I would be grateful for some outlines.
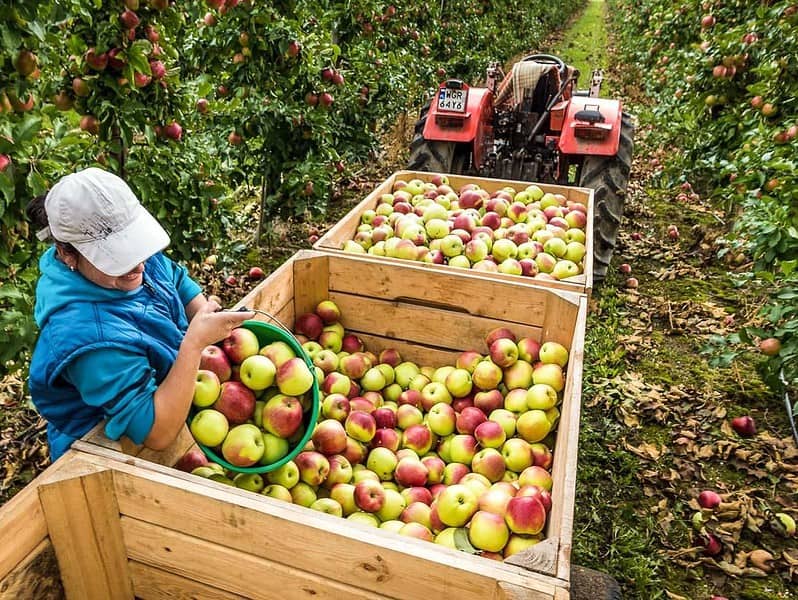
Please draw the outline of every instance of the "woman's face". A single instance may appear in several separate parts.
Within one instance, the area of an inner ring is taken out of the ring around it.
[[[65,250],[61,247],[57,248],[59,257],[69,268],[80,273],[84,278],[101,287],[107,289],[113,289],[123,291],[133,291],[143,284],[144,263],[140,263],[127,274],[120,276],[110,276],[100,271],[84,257],[75,250]]]
[[[143,284],[144,263],[140,263],[128,273],[124,275],[115,277],[104,274],[95,267],[81,255],[78,259],[76,270],[80,272],[85,278],[99,286],[108,289],[114,289],[122,291],[133,291]]]

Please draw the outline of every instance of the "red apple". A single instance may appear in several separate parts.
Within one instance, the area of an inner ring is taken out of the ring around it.
[[[754,419],[748,415],[732,418],[731,424],[733,429],[741,436],[746,437],[750,437],[756,434],[756,428]]]
[[[700,493],[697,500],[699,504],[702,508],[710,509],[714,509],[718,507],[721,502],[721,498],[715,491],[709,490],[705,490]]]
[[[227,381],[221,384],[221,390],[218,398],[213,405],[214,409],[222,413],[227,419],[230,424],[240,424],[244,423],[251,418],[254,414],[256,398],[253,392],[241,382],[235,381]]]

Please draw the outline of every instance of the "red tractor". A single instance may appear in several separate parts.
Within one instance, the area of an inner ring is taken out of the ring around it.
[[[574,90],[580,73],[555,55],[535,54],[518,61],[506,76],[497,63],[488,67],[485,88],[470,87],[463,81],[450,79],[441,83],[435,95],[422,109],[410,150],[409,169],[586,187],[594,189],[594,280],[603,281],[612,256],[623,211],[624,197],[631,166],[634,130],[630,116],[624,113],[619,100],[598,98],[602,79],[601,71],[594,71],[589,90]]]

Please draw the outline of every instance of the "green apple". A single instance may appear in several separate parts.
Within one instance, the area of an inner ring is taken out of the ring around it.
[[[430,430],[435,434],[439,436],[448,436],[454,432],[456,424],[456,414],[453,408],[449,403],[442,402],[434,405],[430,408],[426,418],[427,424]]]
[[[527,391],[527,409],[537,409],[545,411],[557,405],[559,400],[557,392],[550,385],[541,383],[533,384]]]
[[[216,372],[201,369],[197,371],[194,389],[193,402],[194,406],[201,408],[206,408],[214,404],[219,396],[221,388],[221,384]]]
[[[469,540],[473,546],[483,551],[500,552],[505,546],[509,539],[510,532],[503,516],[481,510],[473,514],[468,530]]]
[[[379,526],[379,528],[395,533],[399,533],[399,532],[405,525],[404,521],[397,520],[388,520],[382,522]]]
[[[264,481],[261,475],[257,473],[238,473],[233,480],[236,486],[236,487],[257,493],[261,492],[264,488]]]
[[[494,448],[483,448],[474,455],[471,466],[473,473],[482,475],[488,479],[491,483],[500,481],[504,474],[506,467],[504,459],[501,453]]]
[[[539,442],[546,437],[551,429],[551,424],[543,410],[533,409],[520,415],[516,422],[516,428],[519,435],[525,440],[530,443],[534,443]]]
[[[276,484],[272,484],[265,486],[261,493],[263,495],[290,503],[292,503],[293,499],[289,490],[283,486]]]
[[[528,389],[534,381],[534,368],[530,363],[519,359],[510,366],[504,369],[502,381],[509,390],[520,388]]]
[[[527,396],[528,390],[523,388],[511,389],[505,396],[504,401],[504,409],[512,412],[517,415],[520,415],[528,410],[527,401]]]
[[[379,391],[386,387],[388,384],[387,380],[382,370],[378,367],[370,367],[360,380],[361,388],[365,391]]]
[[[338,517],[343,517],[343,510],[341,504],[332,498],[319,498],[312,503],[309,507],[311,509]]]
[[[502,447],[501,452],[504,458],[507,469],[516,473],[520,473],[533,464],[533,458],[532,451],[528,442],[520,438],[509,438]]]
[[[455,368],[446,376],[445,381],[446,388],[453,398],[462,398],[467,396],[472,390],[472,379],[471,374],[468,370],[460,368]]]
[[[557,261],[551,273],[554,278],[558,280],[561,280],[576,276],[580,274],[581,270],[577,264],[567,259],[562,259]]]
[[[547,341],[540,346],[539,355],[540,362],[547,364],[556,364],[563,368],[567,364],[569,356],[567,348],[561,344],[551,341]]]
[[[537,384],[542,383],[550,385],[557,392],[562,391],[565,385],[565,378],[562,367],[558,364],[554,363],[539,363],[534,369],[532,375],[532,383]]]
[[[376,473],[380,480],[387,481],[392,479],[398,462],[396,454],[389,449],[384,447],[377,447],[370,450],[366,463],[367,469]]]
[[[382,522],[398,519],[407,506],[404,498],[400,492],[392,489],[385,489],[385,501],[383,505],[375,514]]]
[[[222,445],[222,453],[226,461],[236,466],[245,467],[254,465],[262,458],[265,448],[263,435],[260,429],[253,424],[242,424],[234,427],[227,434]]]
[[[264,445],[264,452],[259,463],[266,465],[275,463],[287,455],[291,449],[288,440],[274,435],[265,431],[262,433]]]
[[[480,390],[487,390],[496,389],[503,378],[503,372],[501,368],[490,360],[482,360],[475,365],[472,376],[473,384],[477,386]]]
[[[510,439],[515,435],[516,429],[516,416],[512,411],[502,408],[490,412],[489,420],[499,423],[504,430],[506,439]]]
[[[304,482],[301,481],[289,490],[291,494],[293,503],[305,507],[310,507],[318,498],[315,488]]]
[[[444,525],[451,527],[462,527],[467,523],[478,509],[478,500],[476,494],[465,485],[457,484],[449,486],[439,494],[437,501],[437,510],[439,518]]]
[[[204,466],[200,466],[193,469],[190,473],[197,476],[205,478],[210,478],[211,475],[219,473],[215,470],[206,465]]]
[[[279,485],[289,490],[295,486],[299,481],[300,477],[299,470],[296,464],[292,461],[289,461],[280,467],[266,474],[266,478],[269,483]]]
[[[274,383],[277,371],[276,365],[266,356],[257,354],[245,359],[240,365],[239,376],[243,384],[255,391],[263,390],[269,387]]]
[[[276,379],[277,385],[281,393],[290,396],[298,397],[309,391],[315,383],[315,377],[305,361],[301,358],[296,357],[288,360],[277,368]]]
[[[198,412],[193,418],[190,425],[190,430],[194,438],[200,443],[209,447],[216,447],[224,441],[229,429],[229,425],[226,417],[219,411],[212,409],[205,409]]]
[[[414,363],[406,361],[396,366],[394,370],[396,379],[395,382],[401,386],[403,390],[409,389],[410,382],[414,377],[420,373],[420,368]]]
[[[343,516],[347,516],[359,510],[354,499],[354,495],[355,485],[351,483],[336,483],[330,490],[330,497],[338,502],[342,508]]]
[[[533,546],[541,541],[540,536],[529,536],[512,533],[504,549],[503,556],[507,558],[521,551]]]
[[[363,511],[358,511],[353,513],[352,513],[346,517],[348,520],[364,524],[370,526],[378,528],[380,524],[378,517],[373,514]]]

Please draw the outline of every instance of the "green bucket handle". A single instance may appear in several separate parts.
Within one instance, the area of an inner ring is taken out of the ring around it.
[[[222,466],[227,470],[238,473],[266,473],[278,469],[296,457],[311,438],[314,429],[318,418],[320,403],[320,395],[319,386],[314,374],[313,385],[307,393],[312,393],[312,404],[309,410],[304,413],[303,420],[306,424],[303,437],[285,456],[273,463],[244,467],[232,465],[219,455],[211,448],[200,443],[196,442],[208,459]],[[258,336],[259,343],[263,345],[264,341],[259,334],[276,334],[278,339],[268,341],[283,341],[289,344],[298,356],[302,358],[313,373],[314,364],[290,329],[273,315],[263,310],[240,307],[236,312],[254,312],[262,315],[274,321],[276,325],[261,321],[250,320],[242,322],[241,326],[251,330]],[[188,416],[187,421],[189,424],[195,412],[193,407]]]

